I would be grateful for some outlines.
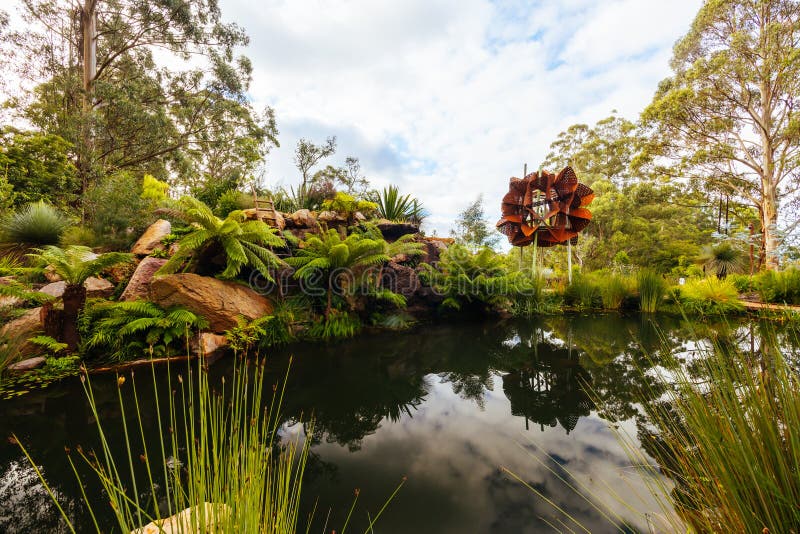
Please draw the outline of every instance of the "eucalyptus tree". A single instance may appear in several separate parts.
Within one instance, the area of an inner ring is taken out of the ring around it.
[[[26,0],[21,3],[21,14],[26,26],[0,35],[4,68],[15,71],[22,81],[21,89],[9,103],[16,113],[44,132],[60,135],[74,146],[71,154],[79,172],[81,192],[106,172],[124,169],[150,173],[162,179],[172,176],[191,177],[206,173],[216,178],[227,163],[255,167],[277,135],[272,110],[256,114],[247,99],[252,67],[247,57],[234,55],[234,51],[249,41],[239,26],[223,22],[218,0]]]
[[[761,218],[762,252],[768,269],[777,268],[781,233],[792,233],[800,221],[792,212],[796,213],[800,183],[800,118],[797,111],[797,99],[800,95],[800,3],[796,0],[712,0],[704,3],[687,34],[675,46],[672,61],[673,76],[662,81],[651,104],[643,113],[643,120],[655,136],[650,148],[651,155],[672,157],[681,163],[686,173],[698,181],[723,190],[757,208]]]

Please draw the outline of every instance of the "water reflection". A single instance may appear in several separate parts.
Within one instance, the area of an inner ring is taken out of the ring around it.
[[[607,427],[607,420],[632,426],[638,393],[659,393],[652,376],[638,372],[671,354],[690,354],[704,343],[721,338],[738,347],[749,343],[758,349],[759,324],[688,325],[674,318],[608,315],[560,317],[529,321],[433,326],[408,334],[370,335],[343,344],[296,346],[270,356],[266,380],[280,384],[293,356],[283,411],[285,433],[307,433],[300,421],[316,420],[310,438],[314,444],[305,487],[306,509],[318,506],[314,531],[320,531],[327,517],[329,527],[339,527],[356,487],[362,489],[356,527],[362,527],[404,475],[409,481],[381,519],[380,532],[528,532],[551,531],[541,518],[552,518],[555,510],[499,470],[502,465],[519,474],[595,532],[614,530],[599,514],[529,456],[532,449],[543,452],[589,485],[609,482],[632,504],[644,494],[640,481],[620,478],[629,461]],[[85,526],[87,518],[77,502],[79,491],[65,458],[64,446],[95,444],[93,422],[77,380],[0,404],[3,437],[15,432],[36,458],[73,515]],[[58,516],[46,497],[24,473],[27,463],[14,445],[0,444],[0,532],[29,532],[34,524],[54,532]],[[120,414],[113,377],[98,377],[94,381],[103,419],[119,427]],[[231,372],[231,363],[223,361],[212,367],[212,381]],[[155,406],[145,405],[146,425],[155,429]],[[594,412],[590,396],[600,397],[606,409],[600,414]],[[158,387],[166,386],[167,372],[159,370]],[[121,435],[115,434],[112,446],[122,453]],[[91,493],[102,511],[102,494]]]

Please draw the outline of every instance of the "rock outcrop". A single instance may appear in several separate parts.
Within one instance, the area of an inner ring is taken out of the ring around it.
[[[166,259],[150,257],[146,257],[138,265],[120,298],[120,301],[146,300],[148,296],[148,290],[155,274],[167,261]]]
[[[87,298],[107,298],[114,292],[114,285],[110,282],[104,279],[93,277],[89,277],[84,284],[87,291]],[[46,285],[39,289],[39,291],[55,298],[62,298],[66,287],[66,282],[62,281],[58,281]]]
[[[28,341],[29,338],[39,334],[43,332],[42,317],[42,308],[39,307],[28,310],[21,316],[5,324],[0,330],[0,337],[11,339],[13,343],[19,342],[18,352],[21,357],[32,355],[41,352],[38,346]]]
[[[171,233],[171,224],[168,220],[159,219],[147,228],[140,238],[132,247],[131,252],[136,255],[145,256],[151,254],[154,250],[163,248],[161,241],[165,237]]]
[[[271,301],[247,287],[240,284],[194,274],[174,274],[153,279],[149,288],[149,300],[164,307],[180,305],[204,317],[209,321],[209,330],[220,333],[237,325],[237,317],[241,316],[250,320],[272,313],[273,307]]]
[[[376,227],[380,230],[383,236],[387,241],[392,242],[405,235],[419,233],[419,226],[415,224],[404,222],[393,222],[386,219],[381,219],[375,222]]]
[[[45,364],[46,358],[42,356],[35,356],[37,357],[28,358],[12,364],[7,367],[8,371],[13,372],[24,372],[28,371],[33,370]]]
[[[316,228],[318,225],[317,219],[311,211],[307,209],[300,209],[289,216],[286,220],[286,226],[289,228],[302,228],[309,229]]]

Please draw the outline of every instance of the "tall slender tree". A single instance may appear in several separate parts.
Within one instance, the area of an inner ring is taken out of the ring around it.
[[[656,135],[650,154],[672,156],[682,164],[687,174],[699,181],[725,191],[754,206],[761,216],[762,257],[769,269],[778,267],[778,250],[783,237],[796,229],[800,221],[795,214],[800,186],[800,119],[797,100],[800,95],[800,3],[796,0],[706,0],[689,31],[676,45],[672,62],[673,76],[661,82],[652,104],[643,112],[643,119]]]

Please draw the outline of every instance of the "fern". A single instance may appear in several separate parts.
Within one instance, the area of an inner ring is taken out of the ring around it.
[[[226,258],[225,270],[215,273],[221,278],[235,278],[241,271],[243,267],[250,267],[256,270],[267,279],[273,281],[270,271],[284,264],[269,247],[282,248],[287,244],[282,237],[276,235],[277,230],[259,221],[247,221],[243,212],[238,210],[230,213],[224,220],[215,216],[210,208],[200,201],[191,197],[182,197],[174,208],[162,209],[161,213],[183,221],[193,228],[178,241],[178,250],[159,271],[160,275],[174,273],[188,263],[189,268],[210,265],[209,258],[205,257],[220,247]]]
[[[30,337],[28,341],[36,345],[45,349],[54,355],[67,350],[67,344],[59,342],[50,336],[42,335]]]

